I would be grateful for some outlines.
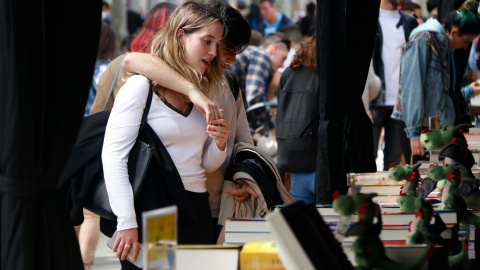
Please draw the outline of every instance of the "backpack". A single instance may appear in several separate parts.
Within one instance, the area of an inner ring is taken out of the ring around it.
[[[282,75],[277,93],[276,135],[278,147],[277,166],[282,170],[288,172],[311,172],[316,170],[316,164],[318,145],[319,100],[318,85],[318,76],[311,69],[305,69],[293,72],[288,67]]]

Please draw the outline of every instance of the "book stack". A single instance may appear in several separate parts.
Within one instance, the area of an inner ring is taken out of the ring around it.
[[[240,253],[240,270],[283,270],[285,269],[279,257],[278,252],[278,245],[273,241],[253,241],[245,244],[242,249]]]
[[[238,268],[241,245],[235,245],[224,246],[220,245],[177,245],[175,252],[175,270],[189,270],[193,269],[200,270],[237,270]],[[163,269],[162,267],[157,269]]]
[[[360,192],[365,193],[377,193],[378,195],[372,199],[373,201],[381,206],[386,205],[397,205],[396,201],[400,194],[401,187],[406,183],[406,180],[398,181],[393,180],[388,177],[388,172],[377,172],[375,173],[351,173],[347,174],[347,185],[350,187],[357,186],[361,186]],[[430,193],[427,199],[432,200],[436,203],[440,202],[438,198],[439,191],[435,191]],[[428,176],[426,175],[429,165],[427,162],[425,168],[420,168],[419,170],[422,178]]]
[[[230,245],[245,244],[252,241],[275,241],[274,237],[271,232],[271,230],[267,227],[266,220],[262,218],[231,218],[226,220],[225,225],[225,238],[224,245]]]

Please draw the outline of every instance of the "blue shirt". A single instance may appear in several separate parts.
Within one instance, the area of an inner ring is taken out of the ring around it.
[[[265,36],[274,32],[277,31],[280,25],[282,18],[282,14],[278,12],[277,13],[277,21],[272,25],[271,25],[265,20],[263,20],[264,24],[265,24],[264,35]]]
[[[101,76],[111,62],[111,60],[106,59],[108,60],[97,60],[95,64],[93,76],[87,101],[85,108],[84,117],[89,116],[91,107],[95,99],[97,90],[97,84]]]

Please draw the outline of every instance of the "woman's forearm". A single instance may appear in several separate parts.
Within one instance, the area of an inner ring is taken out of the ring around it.
[[[223,118],[223,114],[219,112],[218,108],[209,98],[204,95],[202,91],[191,82],[175,71],[171,67],[158,57],[154,56],[155,61],[152,60],[152,55],[145,53],[128,53],[124,59],[122,65],[123,72],[138,73],[147,77],[161,86],[168,89],[178,92],[187,96],[199,111],[205,114],[207,123],[215,119]]]
[[[156,62],[152,60],[152,56],[147,53],[142,53],[134,52],[126,55],[126,56],[122,64],[122,68],[125,72],[142,74],[161,86],[191,97],[192,91],[201,91],[197,87],[174,70],[162,60],[158,57],[154,56]]]

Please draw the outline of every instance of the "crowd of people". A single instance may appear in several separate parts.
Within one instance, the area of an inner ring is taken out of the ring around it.
[[[319,103],[315,29],[316,1],[307,1],[305,9],[295,10],[291,17],[278,11],[275,0],[261,0],[247,8],[243,0],[235,8],[223,1],[189,1],[178,5],[163,3],[153,6],[139,28],[133,29],[124,54],[116,56],[115,32],[109,25],[109,6],[104,4],[103,19],[98,55],[88,101],[85,108],[85,117],[104,110],[111,110],[106,130],[102,153],[103,169],[110,203],[118,222],[102,221],[96,214],[84,210],[85,222],[77,229],[86,270],[91,266],[100,228],[107,236],[119,232],[113,249],[121,259],[122,269],[138,269],[124,259],[131,248],[136,258],[141,237],[141,212],[146,206],[134,202],[127,169],[129,153],[138,136],[139,127],[150,89],[154,92],[146,120],[167,150],[177,170],[195,218],[179,217],[178,242],[184,244],[215,243],[218,236],[217,224],[222,193],[230,194],[237,202],[260,195],[245,182],[232,183],[232,189],[224,189],[224,183],[236,142],[257,145],[268,126],[276,144],[276,160],[279,171],[290,176],[291,186],[290,193],[296,200],[312,203],[315,197],[314,191]],[[477,1],[468,0],[447,15],[443,21],[437,21],[438,3],[434,0],[427,1],[429,15],[422,13],[422,7],[409,1],[395,0],[380,0],[378,24],[371,62],[362,99],[366,113],[371,117],[375,152],[383,145],[383,171],[392,163],[410,163],[426,154],[418,139],[422,130],[429,127],[431,117],[438,119],[438,126],[453,125],[467,118],[469,100],[480,93],[477,61],[480,24]],[[468,49],[472,43],[467,68],[455,66],[454,49]],[[465,68],[463,79],[456,76],[458,68]],[[132,24],[138,24],[138,18],[132,14],[129,18]],[[156,196],[155,190],[151,190],[148,196]],[[250,110],[260,106],[264,110]],[[273,104],[276,110],[269,109]]]

